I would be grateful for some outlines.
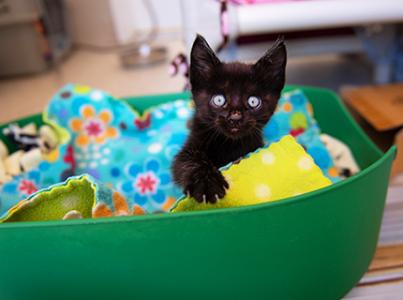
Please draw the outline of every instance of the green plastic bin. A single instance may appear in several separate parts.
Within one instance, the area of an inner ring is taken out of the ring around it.
[[[383,213],[391,165],[396,153],[394,146],[384,154],[374,145],[353,120],[334,93],[320,88],[301,87],[313,104],[316,117],[323,131],[344,141],[349,145],[363,170],[358,174],[324,189],[278,202],[238,208],[186,213],[137,216],[111,218],[42,222],[0,224],[0,300],[27,299],[298,299],[340,299],[355,285],[367,269],[375,251]],[[149,106],[183,97],[189,97],[188,93],[128,98],[129,103],[141,110]],[[21,120],[21,124],[33,121],[40,122],[40,115]]]

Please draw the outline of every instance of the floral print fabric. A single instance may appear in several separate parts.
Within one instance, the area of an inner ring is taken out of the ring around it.
[[[0,216],[17,203],[37,191],[64,180],[73,175],[89,174],[98,181],[122,194],[129,207],[136,207],[148,213],[168,211],[181,194],[180,189],[173,184],[170,172],[171,161],[183,144],[188,133],[187,123],[193,112],[190,100],[178,100],[157,106],[144,113],[142,116],[125,102],[115,99],[104,92],[84,86],[69,84],[61,89],[52,99],[44,114],[45,121],[54,126],[61,135],[66,137],[60,147],[34,170],[17,177],[0,187]]]

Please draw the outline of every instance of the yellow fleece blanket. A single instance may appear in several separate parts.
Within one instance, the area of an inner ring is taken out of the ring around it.
[[[171,211],[174,212],[241,206],[279,200],[316,190],[331,184],[331,181],[325,177],[320,169],[314,162],[311,156],[296,141],[292,136],[289,135],[282,138],[279,142],[273,143],[268,147],[259,149],[236,163],[233,163],[221,169],[223,174],[230,186],[224,198],[220,200],[215,204],[205,203],[198,203],[194,199],[186,197],[179,200],[176,205]]]

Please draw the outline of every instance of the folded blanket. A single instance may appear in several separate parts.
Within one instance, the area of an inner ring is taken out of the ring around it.
[[[323,175],[320,169],[314,162],[311,156],[298,144],[294,138],[288,135],[284,137],[278,142],[273,143],[268,147],[260,149],[237,162],[222,168],[221,172],[226,179],[230,186],[224,198],[214,204],[206,203],[198,203],[194,199],[187,197],[180,199],[172,210],[172,212],[176,212],[240,206],[280,200],[289,197],[298,195],[331,185],[331,181]]]
[[[124,215],[139,215],[144,214],[144,210],[139,206],[135,204],[131,206],[128,204],[124,196],[105,185],[98,182],[89,175],[85,174],[86,175],[71,177],[64,182],[53,185],[45,189],[37,191],[25,200],[21,201],[7,212],[0,220],[0,222],[33,221],[41,221],[56,220],[76,218],[94,218]]]

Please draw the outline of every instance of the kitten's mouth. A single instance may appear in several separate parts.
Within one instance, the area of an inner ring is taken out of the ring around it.
[[[217,127],[219,127],[222,134],[226,136],[231,139],[237,139],[241,138],[246,135],[249,134],[250,130],[249,126],[247,124],[240,122],[226,122],[223,120],[217,120]]]
[[[247,135],[248,130],[245,128],[241,126],[228,126],[225,131],[227,136],[232,139],[237,139],[242,138],[246,133]]]

